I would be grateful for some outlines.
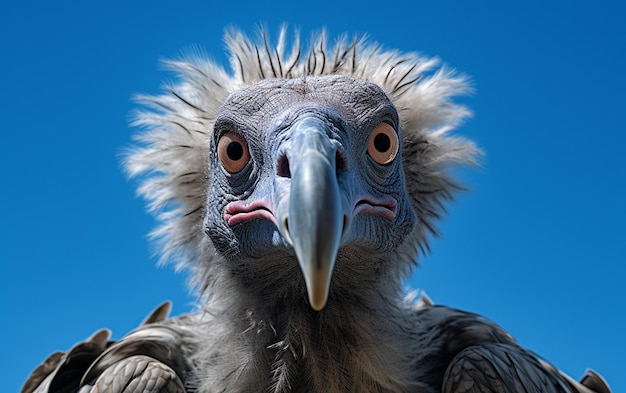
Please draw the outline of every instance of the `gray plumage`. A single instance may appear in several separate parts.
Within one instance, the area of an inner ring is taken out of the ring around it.
[[[438,60],[385,50],[362,39],[342,39],[330,47],[323,33],[304,51],[296,36],[291,46],[283,28],[274,47],[263,31],[258,43],[233,30],[225,38],[230,52],[231,74],[211,61],[194,56],[167,63],[181,78],[162,95],[139,97],[148,108],[138,114],[135,124],[143,129],[125,163],[131,176],[141,177],[140,191],[162,223],[153,235],[160,241],[162,259],[192,270],[193,284],[201,293],[203,306],[198,312],[168,319],[169,303],[156,310],[139,328],[115,343],[104,330],[65,353],[56,353],[34,371],[22,392],[447,392],[610,392],[602,378],[590,371],[579,384],[519,345],[497,325],[479,316],[403,296],[399,283],[417,263],[419,251],[424,249],[446,202],[459,187],[447,172],[451,166],[473,164],[480,152],[470,141],[449,134],[470,112],[452,99],[468,90],[466,79],[445,68],[436,69]]]

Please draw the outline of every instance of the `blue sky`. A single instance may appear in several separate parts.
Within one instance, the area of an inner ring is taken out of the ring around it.
[[[158,93],[161,83],[174,77],[158,68],[159,59],[177,57],[183,49],[198,46],[224,64],[222,33],[231,24],[252,32],[261,21],[274,30],[283,22],[301,29],[304,37],[323,26],[333,37],[345,32],[366,34],[387,47],[439,57],[450,66],[470,76],[476,93],[463,99],[476,115],[457,131],[477,142],[486,153],[482,168],[458,171],[471,191],[459,196],[440,225],[443,237],[433,241],[431,250],[408,284],[425,289],[435,302],[486,315],[511,332],[519,341],[577,379],[590,367],[605,375],[615,391],[626,391],[623,373],[626,368],[626,158],[626,9],[622,2],[525,2],[521,5],[498,2],[419,2],[342,5],[337,2],[274,2],[269,5],[222,2],[219,8],[204,2],[159,3],[154,1],[96,4],[62,1],[5,3],[0,14],[1,141],[0,258],[4,387],[16,392],[32,369],[53,351],[66,349],[101,327],[109,327],[117,339],[136,326],[148,312],[165,299],[173,300],[176,315],[194,308],[194,299],[185,288],[186,276],[169,267],[157,268],[147,236],[154,223],[120,169],[120,150],[130,143],[129,113],[135,108],[130,99],[134,93]]]

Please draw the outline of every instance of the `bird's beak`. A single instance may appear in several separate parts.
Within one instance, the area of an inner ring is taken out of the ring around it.
[[[323,309],[327,302],[331,278],[341,238],[343,234],[345,217],[337,176],[336,163],[336,155],[337,149],[330,139],[326,131],[327,127],[322,121],[316,118],[306,118],[293,125],[291,132],[290,145],[286,152],[291,175],[291,182],[288,200],[288,210],[281,206],[284,214],[280,222],[280,233],[293,247],[304,277],[311,307],[317,311]]]

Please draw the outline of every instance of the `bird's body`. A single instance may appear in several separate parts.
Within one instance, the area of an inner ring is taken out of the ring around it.
[[[241,331],[236,315],[197,313],[166,319],[169,303],[156,311],[158,318],[150,317],[147,322],[117,342],[106,341],[109,333],[103,330],[65,354],[52,354],[47,368],[41,367],[34,372],[22,392],[74,392],[88,393],[105,392],[308,392],[312,393],[361,392],[551,392],[610,393],[601,377],[588,370],[583,384],[577,383],[516,344],[510,336],[493,323],[476,315],[425,303],[410,306],[406,302],[396,316],[387,314],[376,320],[365,319],[377,327],[363,332],[365,324],[352,322],[338,328],[335,323],[327,330],[314,315],[279,332],[268,323]],[[319,333],[312,333],[312,321]],[[358,330],[343,330],[354,327]]]
[[[235,32],[226,38],[231,52],[232,76],[210,61],[194,59],[169,63],[182,74],[182,82],[160,97],[143,97],[156,111],[141,113],[137,123],[148,128],[140,137],[142,145],[130,153],[127,163],[131,175],[148,174],[140,190],[164,223],[155,233],[162,240],[163,256],[193,270],[194,285],[201,291],[203,304],[199,312],[167,320],[161,308],[138,329],[116,343],[102,332],[65,355],[53,355],[47,366],[36,370],[23,391],[204,392],[513,392],[517,391],[566,392],[607,392],[600,378],[591,373],[584,386],[568,379],[528,350],[522,349],[502,328],[476,315],[403,298],[400,283],[412,268],[447,200],[458,187],[446,172],[449,165],[471,163],[478,152],[471,142],[447,134],[469,112],[450,98],[466,90],[464,79],[442,69],[429,76],[425,75],[437,61],[386,51],[360,41],[341,41],[329,50],[323,36],[304,52],[296,41],[288,55],[284,30],[275,48],[264,37],[260,45]]]

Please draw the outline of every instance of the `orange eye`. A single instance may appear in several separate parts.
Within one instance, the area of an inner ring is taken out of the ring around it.
[[[250,156],[247,143],[240,135],[231,131],[227,131],[220,139],[218,143],[217,150],[218,156],[222,164],[226,171],[232,174],[240,172],[250,160]]]
[[[372,132],[368,143],[368,153],[376,163],[383,165],[388,165],[394,160],[398,152],[399,143],[397,134],[391,125],[385,122],[381,122]]]

